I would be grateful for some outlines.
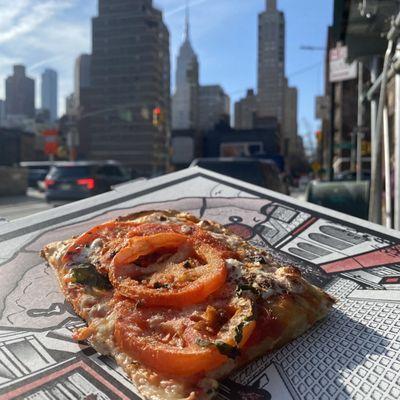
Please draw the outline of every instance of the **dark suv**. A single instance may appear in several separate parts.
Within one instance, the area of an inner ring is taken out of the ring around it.
[[[289,194],[288,186],[283,180],[276,164],[274,161],[264,159],[244,158],[236,158],[223,157],[219,158],[200,158],[193,160],[190,166],[197,166],[247,182],[278,192],[285,194]]]
[[[113,185],[125,182],[131,179],[128,173],[124,170],[120,164],[114,161],[101,162],[91,161],[83,161],[79,162],[58,162],[51,168],[45,180],[45,193],[47,201],[68,200],[78,200],[109,191]]]

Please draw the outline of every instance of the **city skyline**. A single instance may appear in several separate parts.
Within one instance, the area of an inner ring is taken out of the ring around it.
[[[55,69],[59,72],[60,84],[59,108],[61,114],[65,109],[65,97],[73,91],[73,67],[76,57],[81,53],[90,52],[90,18],[97,13],[97,0],[90,0],[81,5],[75,0],[65,0],[61,1],[45,0],[38,5],[32,1],[17,0],[12,13],[0,13],[4,33],[0,35],[0,43],[4,56],[0,62],[0,98],[4,98],[4,78],[11,72],[12,64],[21,62],[27,65],[27,73],[36,78],[36,85],[40,84],[38,77],[46,67]],[[235,4],[232,8],[232,1],[223,0],[216,2],[205,0],[192,0],[191,7],[192,43],[201,60],[201,84],[220,84],[231,97],[233,103],[245,95],[247,89],[256,86],[257,15],[265,8],[265,0],[256,0],[249,2],[233,0]],[[287,61],[286,72],[290,85],[299,87],[299,117],[300,133],[304,132],[302,121],[305,117],[316,129],[317,123],[314,118],[314,97],[322,92],[323,64],[323,52],[306,52],[299,50],[302,44],[307,44],[323,46],[326,38],[326,28],[331,19],[331,5],[308,4],[294,4],[289,0],[279,0],[278,9],[285,12],[287,29],[286,52]],[[181,0],[155,0],[154,5],[162,10],[171,35],[172,88],[174,84],[175,60],[178,49],[181,44],[184,21],[185,3]],[[41,39],[45,35],[53,39],[45,41]],[[209,18],[210,12],[215,18]]]

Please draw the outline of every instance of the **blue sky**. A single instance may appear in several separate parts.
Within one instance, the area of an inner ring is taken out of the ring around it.
[[[59,74],[59,109],[64,110],[64,99],[73,89],[73,66],[76,56],[83,52],[90,52],[91,34],[91,17],[97,13],[97,0],[4,0],[0,0],[0,98],[4,98],[4,78],[9,75],[14,63],[23,63],[27,65],[29,75],[37,79],[37,106],[40,106],[39,97],[39,76],[45,67],[55,68]],[[257,37],[257,16],[265,7],[265,0],[191,0],[191,34],[193,46],[198,55],[200,63],[200,79],[203,84],[221,84],[234,101],[243,96],[247,88],[256,87]],[[307,130],[305,121],[309,121],[313,130],[317,129],[318,123],[314,118],[314,98],[323,91],[323,52],[319,51],[312,52],[301,50],[300,45],[324,46],[326,41],[326,30],[332,19],[332,1],[308,0],[278,0],[278,8],[285,12],[286,20],[286,73],[289,79],[289,84],[299,89],[299,110],[298,114],[299,130],[302,134]],[[154,4],[164,11],[165,20],[171,33],[171,56],[173,68],[179,46],[182,40],[184,24],[184,0],[154,0]]]

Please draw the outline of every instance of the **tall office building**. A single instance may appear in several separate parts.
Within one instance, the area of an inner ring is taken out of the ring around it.
[[[285,68],[285,20],[283,12],[277,11],[277,0],[266,0],[267,9],[259,15],[258,24],[258,113],[260,117],[269,116],[273,116],[277,118],[279,123],[282,123],[284,118]]]
[[[5,124],[6,115],[6,111],[5,100],[0,100],[0,126],[3,126],[4,122]]]
[[[205,85],[199,87],[198,111],[198,126],[200,130],[204,131],[213,129],[217,123],[222,121],[229,122],[230,108],[230,99],[223,89],[220,85]]]
[[[253,129],[254,127],[256,113],[257,115],[258,107],[257,97],[255,94],[253,89],[248,89],[245,97],[241,99],[235,103],[235,111],[234,118],[235,120],[234,125],[236,129]]]
[[[77,110],[75,98],[75,93],[72,93],[65,98],[66,115],[70,116],[74,116],[77,115]]]
[[[297,138],[298,134],[297,117],[298,97],[297,88],[287,86],[287,82],[286,80],[285,89],[285,121],[284,126],[285,130],[284,135],[284,139],[285,143],[284,148],[284,155],[291,156],[289,155],[294,154],[298,151],[297,146],[298,141]]]
[[[6,116],[19,116],[31,118],[35,118],[35,84],[34,79],[27,77],[25,71],[25,66],[21,65],[14,65],[13,70],[13,75],[8,77],[6,80]]]
[[[75,106],[79,108],[80,104],[81,92],[90,87],[90,83],[91,81],[90,77],[91,59],[91,54],[82,54],[78,56],[75,62],[74,75],[74,98]]]
[[[90,71],[90,88],[80,100],[83,118],[79,126],[82,147],[88,149],[86,156],[95,159],[115,159],[133,168],[137,174],[148,176],[164,172],[167,164],[168,156],[168,148],[167,144],[170,118],[170,78],[169,33],[163,21],[161,12],[153,7],[152,0],[98,0],[98,15],[92,19],[92,53]],[[154,123],[152,116],[155,109],[160,111],[158,120]]]
[[[58,89],[58,83],[57,72],[51,69],[45,69],[41,76],[41,108],[49,111],[50,121],[54,122],[57,118],[57,111]]]
[[[174,130],[197,129],[199,124],[198,117],[199,75],[199,65],[197,57],[191,45],[190,38],[189,13],[187,7],[186,14],[186,19],[184,41],[180,48],[177,60],[176,75],[175,90],[172,99],[172,127]]]

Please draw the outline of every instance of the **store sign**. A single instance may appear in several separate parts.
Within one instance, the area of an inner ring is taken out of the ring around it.
[[[361,146],[361,152],[362,156],[370,156],[371,154],[371,142],[368,140],[363,140]]]
[[[347,60],[348,51],[347,46],[338,46],[335,48],[330,50],[329,55],[329,81],[333,83],[333,82],[337,82],[354,79],[357,77],[357,63],[355,62],[348,64],[346,60]]]
[[[50,155],[56,155],[58,150],[58,131],[54,129],[50,129],[50,130],[43,131],[42,134],[44,138],[44,150],[45,154]]]

